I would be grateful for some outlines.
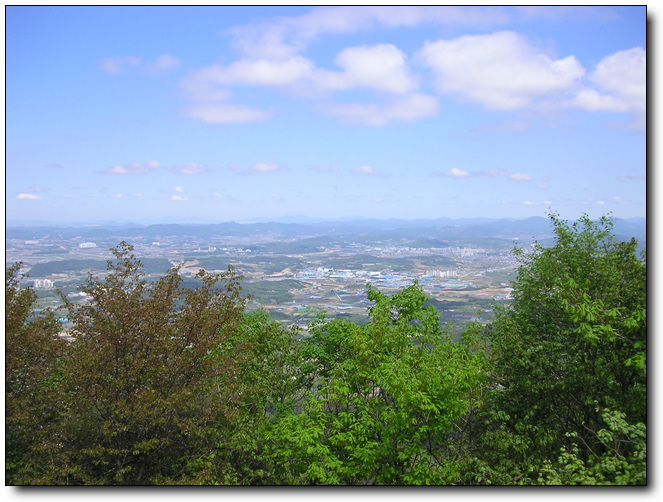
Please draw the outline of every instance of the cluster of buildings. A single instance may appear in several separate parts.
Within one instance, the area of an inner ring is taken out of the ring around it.
[[[337,269],[322,267],[317,267],[319,268],[303,270],[294,275],[296,279],[351,279],[360,278],[364,279],[381,277],[383,272],[347,269]]]
[[[427,270],[425,275],[428,277],[451,278],[455,278],[458,277],[458,271],[454,269],[452,270]]]
[[[435,247],[427,247],[391,246],[383,247],[366,247],[365,252],[379,256],[385,256],[389,257],[398,256],[459,256],[464,258],[481,256],[486,254],[487,250],[482,248],[459,246]]]
[[[47,279],[36,279],[34,280],[33,281],[33,287],[36,289],[51,289],[54,287],[54,283],[51,280]]]
[[[467,287],[466,282],[455,281],[451,284],[447,282],[435,288],[432,281],[439,279],[457,279],[460,275],[459,271],[454,269],[444,270],[428,270],[425,274],[417,273],[393,272],[389,270],[380,271],[372,271],[348,269],[335,269],[323,267],[304,270],[293,275],[295,279],[304,280],[330,280],[353,281],[363,283],[370,283],[374,285],[389,288],[396,288],[400,289],[413,283],[415,279],[421,280],[435,289],[452,289]]]

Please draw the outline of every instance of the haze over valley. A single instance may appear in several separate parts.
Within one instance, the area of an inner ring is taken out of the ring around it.
[[[367,283],[390,295],[418,281],[445,321],[453,324],[455,333],[460,334],[468,321],[490,319],[494,304],[509,302],[512,281],[518,263],[512,253],[514,245],[527,249],[535,240],[545,245],[552,244],[552,228],[547,218],[503,220],[475,219],[329,221],[305,224],[279,223],[160,224],[106,227],[8,227],[6,242],[6,263],[21,261],[29,277],[24,284],[36,286],[40,307],[62,307],[57,289],[75,303],[85,303],[88,299],[77,290],[89,272],[104,277],[107,259],[113,258],[110,250],[124,240],[132,245],[148,279],[155,280],[175,266],[181,266],[180,275],[193,287],[198,271],[222,272],[232,265],[243,277],[243,294],[252,296],[248,309],[263,308],[283,324],[304,329],[322,313],[329,318],[346,318],[362,323],[368,319]],[[616,219],[614,231],[622,239],[638,238],[642,249],[646,243],[646,228],[644,219]]]

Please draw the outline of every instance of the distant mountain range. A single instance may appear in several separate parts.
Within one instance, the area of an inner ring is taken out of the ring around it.
[[[222,236],[233,237],[272,237],[276,239],[296,239],[308,237],[326,236],[342,240],[360,239],[364,241],[391,239],[415,240],[420,239],[448,240],[465,239],[537,239],[543,241],[552,237],[552,228],[549,218],[531,217],[524,219],[506,219],[472,218],[455,219],[449,218],[407,220],[391,219],[385,220],[365,219],[309,221],[305,223],[271,222],[239,223],[235,222],[182,224],[170,223],[143,225],[130,224],[120,225],[58,227],[50,225],[28,226],[8,225],[6,229],[6,239],[38,239],[47,235],[51,237],[94,239],[144,237],[148,238],[183,237],[209,238]],[[623,241],[635,237],[644,248],[646,240],[646,218],[619,219],[614,217],[614,233]]]

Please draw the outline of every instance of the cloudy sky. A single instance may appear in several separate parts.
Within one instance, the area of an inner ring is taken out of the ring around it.
[[[552,209],[564,218],[611,213],[619,217],[646,216],[646,7],[326,7],[6,7],[6,221],[96,222],[101,221],[224,221],[287,216],[401,218],[545,216]]]

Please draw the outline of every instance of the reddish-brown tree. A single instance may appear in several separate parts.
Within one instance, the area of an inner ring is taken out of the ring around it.
[[[104,484],[149,484],[163,482],[186,482],[196,458],[203,457],[219,446],[218,434],[232,417],[233,403],[236,399],[237,368],[232,358],[215,349],[224,344],[241,322],[244,302],[240,295],[239,278],[231,268],[224,274],[209,274],[203,271],[198,276],[200,283],[195,289],[182,289],[178,268],[173,270],[153,284],[148,284],[140,272],[141,264],[133,255],[131,245],[122,242],[114,251],[116,260],[108,262],[108,275],[102,280],[90,276],[81,290],[90,295],[90,301],[85,307],[68,304],[75,340],[63,371],[62,391],[65,398],[64,420],[66,435],[61,461],[62,477],[58,482]]]
[[[37,297],[33,288],[20,288],[21,277],[18,273],[22,263],[16,263],[6,270],[5,303],[6,320],[5,326],[5,441],[6,483],[11,484],[21,484],[39,479],[45,474],[41,466],[47,465],[50,452],[59,447],[58,443],[51,440],[51,425],[59,420],[59,404],[56,391],[60,360],[63,355],[66,343],[58,337],[60,324],[51,312],[37,313],[35,309]]]

